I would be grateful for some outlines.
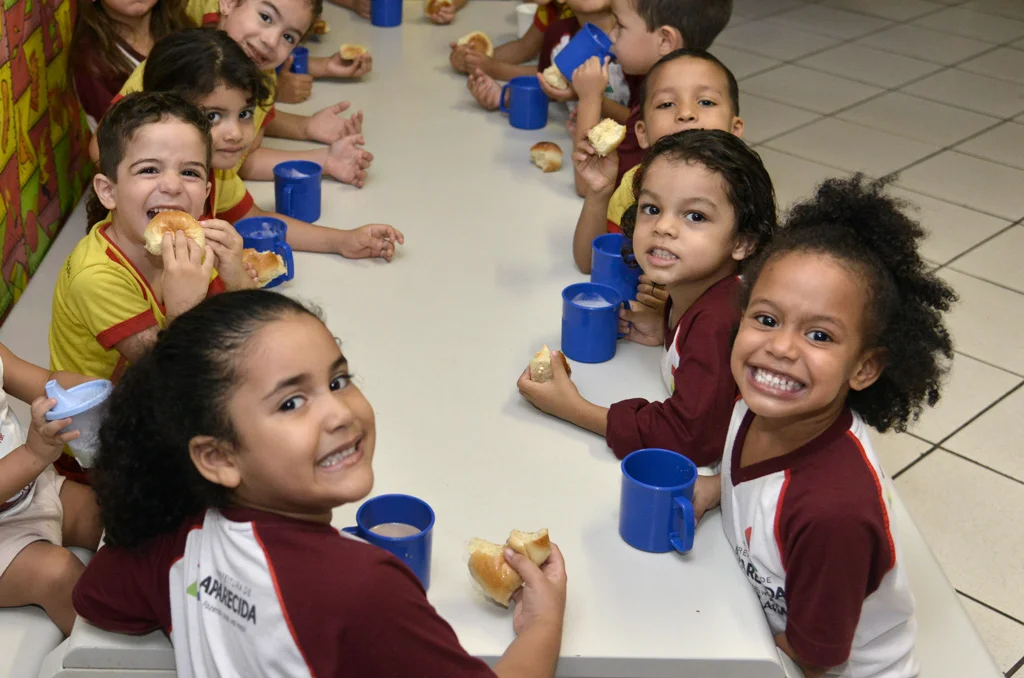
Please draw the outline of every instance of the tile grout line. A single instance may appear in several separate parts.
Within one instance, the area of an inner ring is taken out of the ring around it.
[[[1024,481],[1016,478],[1004,472],[998,470],[961,454],[944,447],[938,446],[942,451],[959,458],[964,461],[968,462],[1018,484],[1024,486]]]
[[[997,370],[1013,376],[1024,381],[1024,374],[1019,373],[996,364],[971,354],[954,348],[955,353],[980,363]]]
[[[1009,614],[971,595],[966,593],[958,588],[954,587],[954,590],[960,595],[1012,621],[1024,626],[1024,622]]]
[[[1024,664],[1024,655],[1005,673],[1005,678],[1011,678],[1016,675],[1018,671]]]

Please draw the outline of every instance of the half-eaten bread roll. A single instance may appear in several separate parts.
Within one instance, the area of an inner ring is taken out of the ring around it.
[[[287,268],[282,257],[275,252],[267,251],[261,252],[251,248],[245,248],[242,253],[243,263],[252,266],[258,275],[258,284],[261,288],[278,277],[287,273]]]
[[[547,345],[544,345],[541,350],[534,355],[529,364],[531,381],[538,383],[544,383],[553,380],[552,363],[552,354]],[[558,355],[561,360],[567,375],[571,375],[571,369],[563,354],[559,353]]]
[[[456,44],[459,46],[466,46],[473,50],[483,54],[488,57],[492,57],[494,53],[494,48],[492,42],[486,34],[480,31],[474,31],[460,38]]]
[[[588,132],[587,137],[597,154],[602,157],[606,156],[617,148],[622,142],[626,135],[626,127],[609,118],[605,118]]]
[[[570,87],[570,83],[563,75],[556,65],[553,64],[542,71],[542,78],[552,87],[559,90],[568,90]]]
[[[553,142],[543,141],[535,144],[531,147],[530,153],[531,161],[546,173],[554,172],[560,169],[562,165],[563,153],[559,146]]]
[[[195,241],[200,248],[205,248],[206,244],[205,235],[201,225],[189,214],[183,211],[175,210],[159,211],[151,220],[144,231],[145,249],[151,254],[159,257],[162,253],[162,243],[164,234],[169,232],[173,235],[177,231],[181,231],[189,238]]]
[[[318,18],[313,24],[309,32],[310,35],[317,36],[321,36],[330,32],[329,24],[322,18]]]
[[[435,14],[440,11],[441,7],[448,6],[454,5],[452,0],[428,0],[425,4],[425,14],[429,16]]]
[[[517,552],[528,557],[537,566],[541,565],[550,557],[551,547],[547,528],[531,533],[513,530],[505,545],[498,544],[475,538],[469,544],[469,569],[471,574],[487,596],[502,606],[508,607],[511,597],[523,584],[523,580],[504,558],[504,549],[508,547]]]
[[[362,55],[367,54],[369,50],[365,47],[361,45],[345,43],[341,45],[339,50],[342,60],[351,61],[356,59]]]

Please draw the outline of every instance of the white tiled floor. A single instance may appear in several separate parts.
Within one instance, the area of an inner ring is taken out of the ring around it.
[[[947,320],[958,350],[941,402],[906,433],[875,435],[881,459],[1004,672],[1024,676],[1024,588],[1019,583],[1024,567],[1024,457],[1017,428],[1024,413],[1024,133],[1024,0],[736,0],[734,21],[712,49],[738,73],[748,141],[757,147],[773,177],[782,207],[808,196],[822,178],[862,171],[873,177],[900,173],[892,193],[917,205],[916,215],[930,235],[921,252],[957,290],[961,299]]]

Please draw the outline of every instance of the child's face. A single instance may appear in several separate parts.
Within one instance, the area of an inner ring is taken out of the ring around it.
[[[152,11],[158,0],[102,0],[103,5],[108,14],[116,18],[120,17],[127,18],[138,18],[143,17]]]
[[[255,137],[254,110],[256,106],[248,101],[248,93],[237,89],[226,87],[223,83],[219,83],[214,91],[196,103],[204,110],[210,122],[213,146],[212,167],[219,170],[226,170],[235,167],[251,145]]]
[[[149,222],[158,211],[171,209],[184,211],[197,218],[202,215],[210,187],[206,163],[207,149],[204,136],[193,126],[174,117],[139,127],[128,142],[114,181],[99,173],[94,179],[94,187],[103,205],[114,212],[115,222],[120,233],[139,243],[143,242],[142,234]]]
[[[664,53],[668,53],[668,50],[663,51],[662,38],[659,31],[650,32],[641,16],[637,13],[634,0],[611,0],[611,7],[616,23],[609,37],[613,43],[612,50],[625,73],[632,75],[645,75]]]
[[[576,15],[593,15],[606,13],[610,11],[611,4],[609,0],[567,0],[566,4],[571,8]]]
[[[749,304],[743,315],[731,355],[731,370],[745,402],[756,415],[776,419],[801,419],[838,412],[844,404],[850,388],[864,389],[880,376],[880,363],[875,351],[864,351],[863,342],[867,291],[855,272],[834,258],[819,253],[791,252],[769,261],[755,283]]]
[[[281,513],[310,516],[329,513],[334,507],[361,499],[371,491],[373,482],[372,460],[375,443],[375,422],[372,408],[358,388],[350,382],[348,365],[334,337],[318,319],[305,314],[288,316],[259,329],[239,367],[242,378],[228,404],[228,412],[238,439],[238,450],[231,456],[239,482],[233,493],[239,504]]]
[[[643,120],[638,122],[636,130],[641,147],[648,148],[662,137],[689,129],[715,129],[742,136],[743,122],[733,111],[733,106],[729,94],[729,84],[726,76],[718,66],[702,59],[692,58],[679,58],[662,65],[656,71],[652,80],[647,83],[647,99],[644,103]]]
[[[658,157],[647,170],[638,200],[638,209],[633,244],[638,263],[648,277],[656,284],[670,286],[707,280],[717,280],[734,271],[736,263],[747,255],[746,241],[737,235],[735,211],[728,199],[722,177],[702,165]]]
[[[263,70],[273,69],[282,64],[312,24],[313,19],[311,7],[307,0],[221,0],[222,29],[241,46],[248,56]]]

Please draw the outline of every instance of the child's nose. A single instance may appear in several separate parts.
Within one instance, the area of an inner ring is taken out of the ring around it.
[[[343,428],[351,424],[354,420],[354,414],[343,396],[333,392],[325,404],[324,419],[324,425],[326,430],[333,431]]]
[[[796,343],[795,339],[790,332],[783,329],[772,333],[767,348],[769,353],[777,358],[788,359],[793,359],[795,356]]]

